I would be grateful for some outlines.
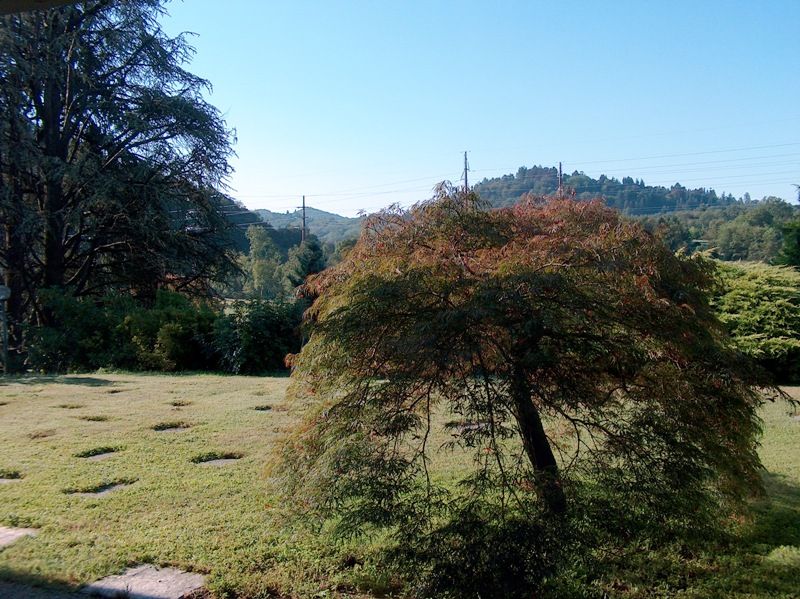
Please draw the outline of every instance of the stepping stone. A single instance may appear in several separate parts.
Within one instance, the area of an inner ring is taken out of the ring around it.
[[[199,465],[204,466],[223,466],[229,464],[236,463],[240,458],[220,458],[201,462],[199,462]]]
[[[179,432],[187,430],[192,426],[185,422],[166,422],[155,425],[152,429],[156,432],[163,432],[168,433]]]
[[[0,478],[0,485],[10,484],[19,482],[23,479],[19,478]]]
[[[95,462],[96,461],[101,461],[105,460],[114,456],[116,452],[107,452],[105,453],[96,454],[85,458],[83,458],[87,461]]]
[[[84,497],[100,497],[108,495],[116,490],[130,486],[133,483],[121,482],[119,483],[113,483],[99,488],[95,491],[83,492],[72,493],[72,494]]]
[[[91,595],[108,598],[125,597],[129,599],[183,599],[192,593],[202,588],[204,584],[204,576],[199,574],[185,572],[174,568],[160,568],[150,565],[143,565],[128,570],[120,575],[110,576],[87,586],[80,590],[82,594]]]
[[[234,463],[242,458],[243,454],[236,452],[209,452],[194,457],[191,461],[196,464],[203,466],[222,466]]]
[[[7,546],[26,536],[36,537],[37,529],[27,528],[13,528],[0,526],[0,548]]]

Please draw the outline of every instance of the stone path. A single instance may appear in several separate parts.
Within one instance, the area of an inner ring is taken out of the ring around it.
[[[37,532],[37,529],[29,528],[13,528],[0,526],[0,548],[4,547],[11,544],[21,538],[28,536],[35,536]]]
[[[120,575],[110,576],[83,588],[81,594],[110,598],[115,598],[121,596],[131,599],[183,599],[202,588],[204,584],[204,576],[198,574],[185,572],[174,568],[157,568],[151,565],[142,565],[128,570]]]

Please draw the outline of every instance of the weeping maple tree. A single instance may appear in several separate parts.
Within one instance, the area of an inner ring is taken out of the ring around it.
[[[598,202],[530,198],[511,208],[487,210],[473,194],[442,186],[434,199],[406,210],[390,209],[368,219],[357,244],[340,264],[310,279],[305,288],[317,298],[307,315],[312,335],[294,364],[297,389],[313,397],[316,408],[289,446],[282,478],[308,509],[356,531],[385,526],[405,534],[430,534],[446,525],[454,511],[479,503],[492,513],[554,521],[564,519],[587,486],[625,501],[608,505],[648,510],[648,518],[691,518],[703,510],[743,496],[759,486],[757,446],[760,375],[733,349],[707,304],[707,291],[714,283],[713,266],[703,259],[677,256],[646,230]],[[444,451],[472,452],[471,470],[454,485],[445,473],[432,471],[432,455]],[[444,447],[441,438],[455,439]]]

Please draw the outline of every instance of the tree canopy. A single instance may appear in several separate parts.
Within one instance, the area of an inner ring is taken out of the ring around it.
[[[48,320],[36,296],[39,288],[63,289],[77,297],[123,289],[154,298],[155,289],[162,285],[203,294],[233,266],[224,231],[226,224],[219,207],[231,204],[219,192],[229,171],[232,136],[217,110],[203,98],[209,83],[184,69],[193,51],[183,35],[169,37],[157,23],[164,11],[162,0],[89,0],[63,7],[3,17],[0,21],[0,188],[0,263],[5,271],[5,284],[13,289],[9,309],[16,332],[25,319]]]
[[[708,305],[707,292],[713,283],[712,266],[701,258],[678,257],[640,226],[599,203],[529,198],[513,208],[485,211],[476,197],[443,187],[435,199],[407,210],[391,209],[370,218],[356,246],[337,264],[306,284],[318,298],[307,315],[312,335],[297,361],[295,375],[300,386],[315,397],[319,408],[289,450],[288,487],[306,498],[305,505],[360,531],[365,524],[427,535],[441,529],[443,514],[476,502],[493,505],[492,514],[538,513],[547,520],[569,511],[579,486],[596,485],[621,505],[655,508],[649,517],[666,522],[672,517],[691,518],[725,497],[738,497],[759,485],[755,439],[758,432],[756,374],[730,344]],[[430,467],[436,423],[443,413],[455,447],[474,452],[474,469],[454,488],[441,485]]]

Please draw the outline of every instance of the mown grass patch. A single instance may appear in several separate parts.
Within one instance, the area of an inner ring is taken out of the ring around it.
[[[263,469],[281,440],[271,428],[288,426],[298,418],[291,404],[285,412],[266,415],[251,411],[254,391],[264,392],[266,402],[283,405],[288,378],[237,377],[210,375],[161,375],[97,374],[90,377],[45,377],[7,378],[0,386],[0,400],[16,395],[0,416],[0,466],[25,473],[21,483],[0,485],[0,525],[37,527],[41,533],[29,542],[12,545],[0,552],[0,579],[52,584],[68,590],[124,570],[132,564],[149,563],[207,573],[214,589],[233,588],[242,599],[262,593],[271,583],[267,580],[273,557],[286,550],[284,540],[277,537]],[[75,418],[69,410],[52,410],[54,405],[73,402],[77,394],[87,406],[101,405],[109,420],[95,427]],[[229,448],[247,457],[229,468],[196,467],[190,460],[212,450]],[[157,423],[173,425],[179,420],[170,401],[192,402],[192,427],[176,435],[154,432],[150,426]],[[99,498],[63,493],[64,489],[81,492],[97,490],[98,485],[133,478],[138,482]],[[110,460],[94,462],[76,455],[125,446]],[[58,431],[58,435],[31,440],[29,434],[46,428]],[[125,394],[108,396],[106,392],[112,385],[129,390]]]
[[[0,461],[3,467],[25,475],[19,483],[0,485],[0,525],[40,528],[38,537],[0,551],[0,579],[47,582],[70,589],[143,562],[208,573],[209,586],[219,597],[316,596],[361,597],[402,594],[401,581],[374,559],[382,539],[322,541],[299,530],[285,530],[279,518],[281,507],[266,478],[265,465],[274,459],[287,430],[297,423],[303,408],[284,396],[289,379],[203,375],[184,376],[111,374],[88,377],[35,377],[35,383],[11,378],[0,385],[0,399],[15,396],[0,417]],[[619,558],[606,578],[594,582],[597,592],[625,599],[685,598],[796,599],[800,581],[800,426],[785,404],[768,404],[763,410],[765,433],[760,451],[765,467],[766,498],[755,503],[751,519],[744,522],[728,543],[697,551],[681,546],[655,551],[645,546],[631,547]],[[111,418],[101,427],[88,426],[66,411],[52,410],[54,404],[71,401],[77,394],[88,405],[103,399],[103,411]],[[464,474],[471,465],[459,451],[441,451],[430,465],[438,478],[447,480]],[[149,423],[175,424],[172,401],[191,401],[193,426],[178,435],[154,434]],[[194,467],[199,456],[223,457],[228,452],[214,448],[233,448],[244,457],[233,468]],[[135,483],[97,499],[62,492],[97,492],[103,484],[136,479]],[[76,457],[117,447],[114,459],[94,463]],[[453,417],[442,417],[436,446],[452,438],[443,425]],[[131,391],[113,401],[105,393],[113,384]],[[258,393],[273,410],[257,413],[252,404]],[[59,434],[31,439],[46,426]],[[789,390],[800,400],[800,389]]]

